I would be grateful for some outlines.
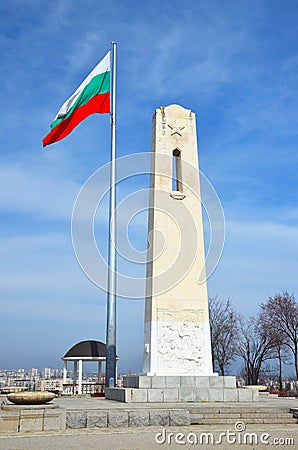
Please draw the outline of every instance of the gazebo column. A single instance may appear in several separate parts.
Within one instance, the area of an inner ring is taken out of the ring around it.
[[[78,386],[78,394],[82,394],[82,361],[80,358],[79,363],[79,372],[78,377],[79,375]]]
[[[102,361],[99,360],[98,363],[98,392],[101,392],[101,375]]]
[[[68,361],[64,360],[63,376],[63,384],[66,384],[67,380],[67,362]]]
[[[77,362],[75,359],[74,364],[74,381],[73,379],[74,385],[74,394],[77,394],[77,385],[76,387],[77,381]]]

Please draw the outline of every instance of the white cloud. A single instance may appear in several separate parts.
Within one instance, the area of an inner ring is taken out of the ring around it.
[[[15,164],[16,165],[1,165],[0,172],[1,187],[0,192],[0,210],[3,212],[29,214],[36,218],[41,217],[51,219],[70,219],[73,204],[80,187],[78,184],[71,180],[48,174],[38,168],[23,167]]]
[[[245,222],[240,221],[226,221],[226,227],[227,233],[224,251],[220,262],[215,272],[209,280],[209,292],[211,296],[218,295],[225,298],[232,297],[236,306],[240,308],[243,313],[251,314],[256,312],[259,304],[268,296],[284,290],[292,291],[298,295],[297,266],[298,242],[298,226],[292,226],[275,222]]]

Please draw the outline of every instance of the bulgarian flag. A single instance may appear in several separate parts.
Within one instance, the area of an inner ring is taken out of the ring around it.
[[[70,98],[63,104],[50,126],[51,130],[47,136],[42,141],[44,147],[60,140],[67,136],[78,124],[91,114],[98,113],[111,113],[110,102],[110,51],[107,54],[92,71],[86,78]]]

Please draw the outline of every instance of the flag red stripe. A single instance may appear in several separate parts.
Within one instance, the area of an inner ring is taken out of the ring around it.
[[[102,114],[110,112],[110,91],[103,94],[99,94],[93,97],[89,100],[87,104],[81,106],[74,110],[71,116],[61,122],[55,127],[51,130],[49,134],[42,140],[44,147],[60,140],[67,136],[80,122],[90,115],[94,113],[102,113]]]

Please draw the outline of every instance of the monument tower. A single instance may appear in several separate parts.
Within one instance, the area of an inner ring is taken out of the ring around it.
[[[198,155],[195,113],[178,105],[171,105],[157,109],[153,117],[150,192],[148,228],[148,241],[144,343],[144,361],[143,372],[148,375],[191,375],[198,376],[213,375],[209,323],[207,286],[205,276],[205,260],[198,160]]]
[[[144,338],[144,362],[142,374],[125,376],[121,387],[106,388],[105,394],[107,399],[125,402],[151,403],[158,402],[216,402],[230,401],[235,402],[257,400],[258,391],[236,388],[236,376],[220,376],[213,372],[208,307],[203,230],[195,114],[191,111],[178,105],[170,105],[156,110],[153,119],[149,209]]]

